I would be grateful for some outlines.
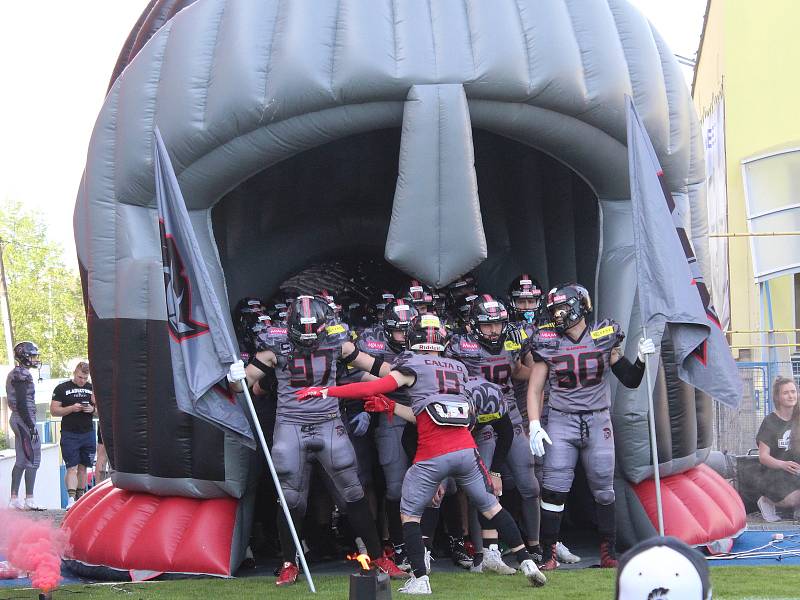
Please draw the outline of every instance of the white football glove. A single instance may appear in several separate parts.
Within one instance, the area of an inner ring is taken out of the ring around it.
[[[246,379],[245,367],[243,361],[239,360],[231,364],[227,376],[228,382],[234,383]]]
[[[646,338],[648,339],[640,338],[638,345],[638,360],[644,363],[647,355],[655,354],[655,346],[651,338]]]
[[[552,445],[552,442],[545,430],[542,427],[539,420],[532,420],[529,424],[529,441],[532,454],[538,457],[543,457],[545,453],[544,441]]]

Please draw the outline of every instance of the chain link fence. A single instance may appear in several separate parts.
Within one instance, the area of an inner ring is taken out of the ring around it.
[[[715,416],[714,429],[714,449],[736,455],[742,455],[757,447],[756,435],[763,420],[772,410],[771,387],[773,379],[779,375],[787,376],[791,374],[800,388],[800,356],[797,360],[786,362],[738,362],[738,370],[743,383],[743,396],[740,408],[735,410],[714,401]]]

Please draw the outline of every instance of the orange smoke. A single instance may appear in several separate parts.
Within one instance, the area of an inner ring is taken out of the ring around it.
[[[28,573],[32,581],[33,586],[45,592],[49,592],[57,587],[61,579],[61,555],[66,546],[66,536],[61,530],[54,527],[52,522],[46,519],[34,520],[12,511],[0,510],[0,521],[4,525],[0,532],[0,552],[4,554],[11,566]]]

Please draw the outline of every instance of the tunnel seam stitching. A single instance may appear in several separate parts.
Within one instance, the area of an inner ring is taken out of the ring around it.
[[[436,88],[437,100],[437,119],[438,121],[437,134],[437,223],[437,283],[441,280],[441,276],[442,264],[441,260],[442,242],[442,229],[443,225],[442,220],[442,170],[441,166],[442,156],[441,146],[442,132],[442,109],[440,92],[442,87],[438,84]]]
[[[285,3],[279,0],[276,5],[275,18],[267,58],[267,63],[265,66],[264,91],[264,98],[261,118],[259,120],[259,128],[263,127],[263,121],[270,104],[268,97],[275,45],[275,41],[278,33],[278,25],[280,20],[281,10]]]
[[[341,4],[341,0],[337,0],[334,21],[334,27],[333,38],[331,48],[331,55],[330,76],[329,85],[332,97],[337,100],[337,95],[334,86],[334,80],[336,60],[336,54],[340,20]]]
[[[396,7],[395,0],[389,0],[392,16],[392,31],[393,35],[394,57],[394,77],[398,78],[399,65],[398,58],[398,47],[397,20]]]
[[[217,50],[223,21],[226,10],[227,2],[223,1],[217,16],[216,29],[214,33],[214,41],[211,50],[211,55],[208,70],[206,74],[203,92],[202,104],[203,108],[202,113],[202,125],[205,127],[208,110],[208,101],[210,94],[210,86],[217,55]]]
[[[477,68],[473,43],[473,39],[469,5],[470,7],[470,0],[464,0],[464,6],[466,22],[466,26],[468,41],[472,63],[472,73],[473,71],[472,79],[473,81],[477,79]]]
[[[533,85],[533,81],[532,66],[530,52],[530,40],[522,15],[520,0],[515,0],[515,5],[517,10],[518,20],[521,32],[525,41],[525,53],[527,68],[528,82],[526,88],[526,93],[530,95]]]
[[[440,80],[439,71],[439,63],[438,59],[436,38],[431,0],[427,0],[426,2],[428,10],[432,45],[434,65],[434,71],[436,81]]]

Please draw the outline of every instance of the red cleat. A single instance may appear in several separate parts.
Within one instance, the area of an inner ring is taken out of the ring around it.
[[[288,562],[284,562],[278,575],[276,582],[275,582],[277,586],[292,585],[296,583],[297,578],[299,571],[298,567],[294,563]]]
[[[409,577],[409,574],[403,571],[389,558],[385,556],[374,560],[372,562],[375,566],[387,574],[388,574],[391,579],[405,579]]]
[[[557,569],[559,565],[556,556],[557,552],[555,543],[549,546],[542,546],[543,552],[543,558],[542,562],[539,566],[540,571],[553,571]]]
[[[602,541],[600,545],[600,568],[618,568],[618,562],[615,551],[615,544],[610,541]]]

